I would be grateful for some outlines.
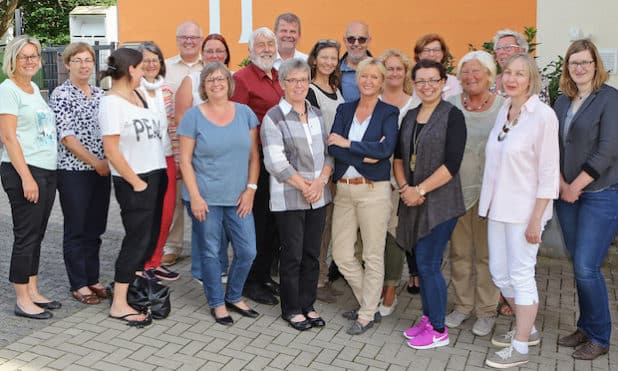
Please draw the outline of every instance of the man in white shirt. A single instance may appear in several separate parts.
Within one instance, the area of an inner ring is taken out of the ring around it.
[[[203,34],[199,25],[192,21],[187,21],[182,23],[177,27],[176,34],[176,44],[179,50],[179,54],[170,58],[166,59],[166,74],[165,78],[166,82],[175,93],[185,76],[195,71],[200,71],[203,67],[201,56],[201,47],[203,38]],[[181,255],[184,237],[184,216],[185,212],[181,198],[182,179],[177,177],[177,190],[176,205],[168,238],[165,244],[161,263],[165,265],[170,265],[175,264],[177,257]],[[175,148],[174,152],[175,160],[178,161],[178,146],[172,146]],[[172,137],[172,142],[177,141],[175,133]]]
[[[199,25],[192,21],[187,21],[182,23],[177,27],[176,36],[176,44],[179,50],[179,54],[169,58],[165,62],[167,72],[165,77],[166,81],[170,87],[175,93],[184,77],[190,73],[195,71],[199,71],[203,68],[201,57],[201,46],[203,38],[203,34]]]
[[[291,58],[299,58],[305,61],[309,57],[305,54],[296,50],[296,46],[301,36],[301,23],[299,17],[292,13],[283,13],[277,17],[274,27],[274,31],[277,41],[277,54],[273,66],[277,71],[282,62]]]

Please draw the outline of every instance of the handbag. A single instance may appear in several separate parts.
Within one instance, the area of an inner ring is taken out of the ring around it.
[[[170,288],[147,279],[140,276],[135,276],[135,279],[129,284],[127,296],[127,301],[129,305],[139,311],[145,311],[149,309],[153,319],[164,319],[171,313]],[[110,287],[113,295],[114,283],[110,283]]]

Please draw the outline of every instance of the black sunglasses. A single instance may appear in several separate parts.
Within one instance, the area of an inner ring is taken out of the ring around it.
[[[362,36],[357,37],[355,36],[348,36],[347,35],[346,40],[349,44],[354,44],[357,40],[359,44],[364,44],[368,41],[368,37]]]

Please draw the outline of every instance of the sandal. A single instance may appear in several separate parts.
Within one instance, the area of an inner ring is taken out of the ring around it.
[[[82,294],[78,291],[72,291],[71,294],[74,299],[84,304],[92,305],[101,303],[99,297],[95,294],[85,294],[87,295]]]
[[[92,285],[88,286],[88,288],[97,296],[101,299],[106,299],[108,298],[108,294],[107,290],[103,287],[99,287]]]
[[[501,294],[500,297],[497,309],[499,315],[500,314],[506,316],[513,316],[513,311],[511,307],[510,307],[508,303]]]
[[[127,319],[127,317],[137,315],[143,314],[144,313],[137,312],[135,313],[130,313],[120,316],[114,316],[110,314],[109,313],[109,317],[115,319],[126,322],[126,325],[129,326],[133,327],[142,328],[152,323],[152,318],[149,312],[146,314],[146,318],[145,319],[140,321]]]

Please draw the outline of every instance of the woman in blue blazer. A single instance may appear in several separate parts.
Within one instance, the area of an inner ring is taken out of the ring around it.
[[[560,200],[555,204],[566,247],[572,257],[577,288],[580,313],[575,332],[558,340],[559,346],[578,347],[572,355],[576,359],[592,360],[608,352],[611,332],[611,321],[606,284],[600,268],[618,228],[618,167],[615,160],[618,155],[618,91],[604,83],[609,78],[595,45],[588,40],[577,40],[570,45],[565,56],[560,85],[563,95],[557,99],[554,108],[559,120],[560,150]]]
[[[359,310],[344,313],[344,317],[355,320],[347,332],[352,335],[361,334],[373,326],[384,279],[384,257],[385,239],[388,221],[391,213],[390,158],[394,151],[398,134],[398,119],[399,109],[377,99],[383,88],[386,72],[385,67],[376,59],[368,58],[358,64],[356,77],[361,95],[359,100],[342,104],[338,107],[331,133],[328,139],[329,152],[335,159],[335,168],[332,181],[337,185],[334,206],[332,228],[333,259],[348,282],[360,306]],[[362,259],[364,263],[364,268],[355,256],[354,246],[356,242],[358,229],[360,229],[363,243]]]

